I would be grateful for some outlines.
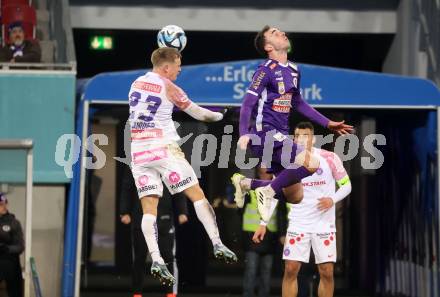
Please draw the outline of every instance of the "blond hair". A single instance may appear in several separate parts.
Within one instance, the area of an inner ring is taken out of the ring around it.
[[[177,49],[168,47],[162,47],[164,48],[159,48],[153,51],[152,55],[151,56],[151,60],[153,67],[159,67],[163,64],[168,62],[169,63],[174,63],[176,59],[181,58],[181,54],[180,53]]]

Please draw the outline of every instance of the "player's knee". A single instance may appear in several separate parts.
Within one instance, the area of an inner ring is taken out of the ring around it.
[[[284,276],[285,278],[291,280],[295,280],[297,277],[299,272],[299,268],[300,268],[299,264],[294,261],[285,261],[285,265]]]
[[[141,197],[140,201],[142,206],[143,214],[148,214],[157,215],[157,207],[160,196],[156,195],[151,195],[147,196]]]
[[[325,281],[329,281],[329,282],[333,281],[333,276],[334,272],[333,269],[333,265],[329,263],[323,265],[319,265],[319,270],[320,278]]]
[[[196,184],[192,186],[185,190],[184,189],[184,194],[193,202],[199,201],[200,200],[205,199],[205,196],[203,191],[199,184]]]

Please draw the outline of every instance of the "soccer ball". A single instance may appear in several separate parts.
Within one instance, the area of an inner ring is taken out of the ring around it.
[[[169,47],[177,49],[179,52],[183,50],[186,46],[187,40],[185,33],[181,27],[174,25],[168,25],[164,27],[158,32],[157,38],[158,46],[162,48],[163,47]]]

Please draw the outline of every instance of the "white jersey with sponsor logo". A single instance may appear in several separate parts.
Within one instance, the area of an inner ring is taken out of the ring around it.
[[[180,138],[176,131],[172,117],[173,108],[176,106],[184,111],[191,103],[186,94],[172,82],[156,73],[150,71],[144,75],[137,78],[132,84],[129,93],[129,101],[130,111],[129,120],[131,131],[131,146],[132,152],[137,152],[150,145],[165,144],[169,144],[178,141]]]
[[[332,196],[336,190],[336,182],[347,176],[347,174],[340,159],[335,153],[321,149],[317,149],[313,148],[313,154],[320,159],[320,166],[316,172],[312,175],[302,179],[303,191],[304,191],[303,200],[298,204],[293,204],[289,213],[289,230],[299,232],[308,232],[312,233],[327,232],[336,232],[335,219],[335,205],[326,211],[322,211],[318,210],[317,205],[319,202],[319,198]]]

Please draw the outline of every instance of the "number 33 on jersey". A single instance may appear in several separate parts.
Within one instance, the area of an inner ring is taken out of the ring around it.
[[[131,131],[131,138],[133,148],[139,147],[150,144],[168,144],[179,140],[172,118],[173,107],[176,106],[182,110],[188,107],[191,103],[184,91],[169,80],[153,72],[149,72],[134,81],[129,92],[129,101],[130,113],[129,120]]]

